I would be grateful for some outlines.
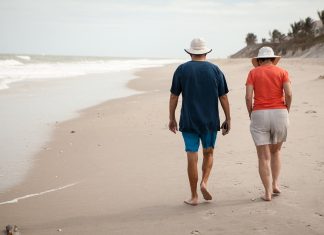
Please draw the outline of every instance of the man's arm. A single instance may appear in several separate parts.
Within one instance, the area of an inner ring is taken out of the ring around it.
[[[287,82],[283,84],[283,86],[285,94],[285,103],[287,107],[288,113],[290,110],[292,99],[292,92],[291,83],[289,82]]]
[[[169,130],[175,133],[176,133],[177,130],[178,132],[178,128],[175,116],[175,111],[177,107],[178,101],[179,96],[177,96],[171,93],[170,97],[169,106]]]
[[[223,123],[221,127],[221,128],[225,130],[221,133],[224,135],[228,134],[231,128],[231,124],[230,107],[229,102],[227,96],[228,95],[224,95],[220,97],[219,98],[220,102],[225,115],[226,120]]]
[[[252,104],[253,96],[253,86],[251,85],[246,85],[246,93],[245,98],[247,110],[250,118],[251,118],[252,108],[253,108]]]

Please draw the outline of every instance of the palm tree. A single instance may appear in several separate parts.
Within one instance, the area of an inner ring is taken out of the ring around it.
[[[314,20],[312,18],[308,17],[307,17],[304,22],[303,26],[303,30],[307,36],[314,36]]]
[[[290,25],[292,30],[292,36],[295,38],[301,38],[310,37],[314,36],[314,21],[312,18],[308,17],[304,20],[301,20]]]
[[[323,26],[324,24],[324,10],[320,11],[317,12],[319,17],[322,22]]]
[[[295,22],[292,24],[290,24],[292,31],[292,33],[291,31],[293,37],[296,38],[297,38],[300,33],[301,33],[303,27],[303,23],[304,24],[302,20],[298,21],[300,22]]]
[[[271,32],[270,30],[271,43],[272,42],[278,43],[282,41],[285,35],[280,32],[279,30],[275,29]]]
[[[257,40],[257,36],[256,35],[252,33],[248,33],[245,40],[247,45],[251,45],[256,44]]]

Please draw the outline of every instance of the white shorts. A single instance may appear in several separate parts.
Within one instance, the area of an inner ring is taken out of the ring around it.
[[[272,144],[276,144],[281,142],[285,142],[287,137],[287,131],[289,123],[289,118],[287,109],[268,109],[266,110],[257,110],[252,112],[251,117],[250,131],[253,139],[256,146],[263,145]]]

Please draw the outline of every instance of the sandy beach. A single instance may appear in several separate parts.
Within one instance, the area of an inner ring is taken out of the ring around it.
[[[290,115],[290,127],[287,141],[282,150],[281,195],[270,202],[264,202],[260,199],[263,189],[258,173],[256,152],[249,130],[249,120],[244,101],[246,76],[251,67],[250,59],[226,59],[214,61],[225,74],[230,91],[229,95],[232,117],[232,129],[230,135],[218,137],[214,158],[214,165],[208,188],[215,198],[210,202],[205,202],[200,194],[200,204],[194,208],[183,203],[189,196],[189,187],[186,170],[186,160],[181,133],[173,134],[167,129],[169,92],[173,72],[178,65],[169,65],[159,68],[144,69],[136,74],[138,78],[129,82],[128,87],[144,93],[124,98],[112,100],[82,111],[77,118],[57,124],[49,141],[34,158],[32,168],[22,183],[0,194],[0,226],[4,229],[7,224],[17,224],[22,235],[55,234],[175,234],[310,234],[324,234],[324,100],[324,70],[324,59],[283,59],[278,63],[290,73],[293,89],[293,103]]]

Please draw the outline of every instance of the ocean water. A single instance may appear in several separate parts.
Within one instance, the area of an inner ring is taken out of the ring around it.
[[[15,55],[0,55],[0,121],[1,125],[0,140],[0,193],[17,184],[24,178],[33,162],[33,155],[39,151],[49,139],[54,125],[63,121],[77,116],[79,110],[95,105],[108,100],[132,95],[138,92],[125,87],[128,81],[135,78],[134,71],[144,68],[157,67],[172,63],[179,63],[179,60],[157,59],[129,59],[94,57],[78,57]]]
[[[110,72],[128,71],[136,69],[160,66],[170,63],[178,62],[180,60],[156,59],[123,59],[99,57],[80,57],[48,56],[43,56],[39,55],[35,56],[19,55],[0,55],[0,89],[8,89],[11,83],[27,80],[58,78],[78,76],[89,74],[100,74]]]

